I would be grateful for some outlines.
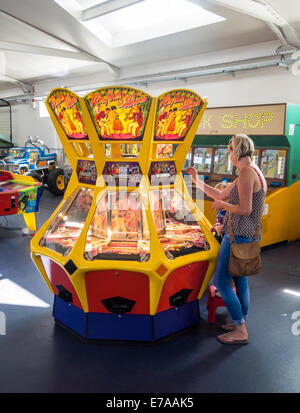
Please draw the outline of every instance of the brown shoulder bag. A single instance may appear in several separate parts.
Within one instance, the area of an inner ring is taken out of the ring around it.
[[[232,214],[228,213],[228,228],[231,242],[230,249],[230,255],[228,267],[228,272],[233,276],[243,276],[254,275],[258,273],[261,269],[261,261],[260,254],[261,250],[260,245],[258,240],[259,236],[259,232],[262,225],[261,217],[259,222],[255,233],[252,242],[239,244],[235,242],[235,238],[233,233],[231,221],[231,215]]]

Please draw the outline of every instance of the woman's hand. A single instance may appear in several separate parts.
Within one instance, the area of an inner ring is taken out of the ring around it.
[[[190,175],[191,175],[193,181],[196,182],[197,176],[197,170],[193,167],[189,167],[184,171],[187,173]]]
[[[221,200],[215,200],[212,205],[212,208],[215,210],[222,210],[226,209],[227,203]]]

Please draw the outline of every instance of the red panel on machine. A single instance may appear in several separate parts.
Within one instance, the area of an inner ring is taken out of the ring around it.
[[[72,300],[67,300],[77,307],[83,309],[77,294],[72,284],[66,271],[60,266],[58,264],[47,257],[41,255],[41,260],[45,270],[50,282],[55,294],[62,297],[68,297],[67,293],[72,294]]]
[[[18,192],[6,191],[8,192],[0,192],[0,216],[17,214],[18,210]]]
[[[149,278],[145,274],[127,271],[117,270],[109,270],[107,271],[93,271],[86,273],[86,286],[89,309],[90,312],[105,313],[109,313],[102,301],[115,297],[121,297],[135,302],[130,314],[150,314]]]
[[[187,302],[191,301],[196,300],[203,282],[208,267],[209,261],[202,261],[189,264],[185,266],[178,268],[171,273],[166,280],[164,285],[158,306],[157,312],[159,312],[170,309],[172,307],[170,303],[170,297],[174,296],[177,293],[182,290],[191,290],[191,291],[188,297]]]

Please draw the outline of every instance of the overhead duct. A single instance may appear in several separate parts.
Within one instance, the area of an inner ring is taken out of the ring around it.
[[[270,67],[283,67],[288,69],[289,65],[295,63],[291,52],[280,55],[274,55],[251,59],[234,61],[220,64],[194,67],[182,70],[156,73],[136,77],[121,78],[114,82],[109,81],[109,85],[115,84],[148,86],[150,84],[172,81],[184,81],[188,79],[200,78],[209,76],[229,74],[232,75],[239,71],[252,70]],[[23,101],[32,99],[33,95],[30,94],[26,95],[22,95],[8,97],[4,98],[8,101]],[[74,92],[78,93],[82,92],[87,93],[100,86],[98,84],[87,89],[87,87],[81,88],[73,88]],[[39,96],[35,96],[35,100],[39,100]],[[104,86],[106,82],[102,82],[101,86]]]

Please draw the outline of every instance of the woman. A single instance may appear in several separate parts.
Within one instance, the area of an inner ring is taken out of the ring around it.
[[[196,170],[192,166],[186,170],[192,177],[193,182],[209,196],[215,200],[213,204],[213,209],[218,210],[222,209],[227,211],[224,223],[224,230],[225,234],[220,247],[214,279],[214,284],[219,291],[228,310],[232,318],[233,323],[223,325],[222,328],[229,333],[218,336],[218,341],[224,344],[248,344],[248,334],[246,326],[248,311],[249,300],[250,296],[249,291],[247,277],[234,277],[237,295],[232,289],[230,283],[232,278],[228,271],[228,266],[230,251],[230,238],[228,232],[227,224],[228,212],[231,213],[231,220],[233,232],[237,243],[251,242],[259,222],[267,190],[267,185],[264,177],[261,171],[251,160],[254,150],[254,145],[252,140],[246,135],[241,134],[233,136],[229,143],[228,147],[229,157],[233,165],[240,169],[238,178],[224,190],[219,190],[208,185],[198,179]],[[229,202],[224,201],[229,197]]]

